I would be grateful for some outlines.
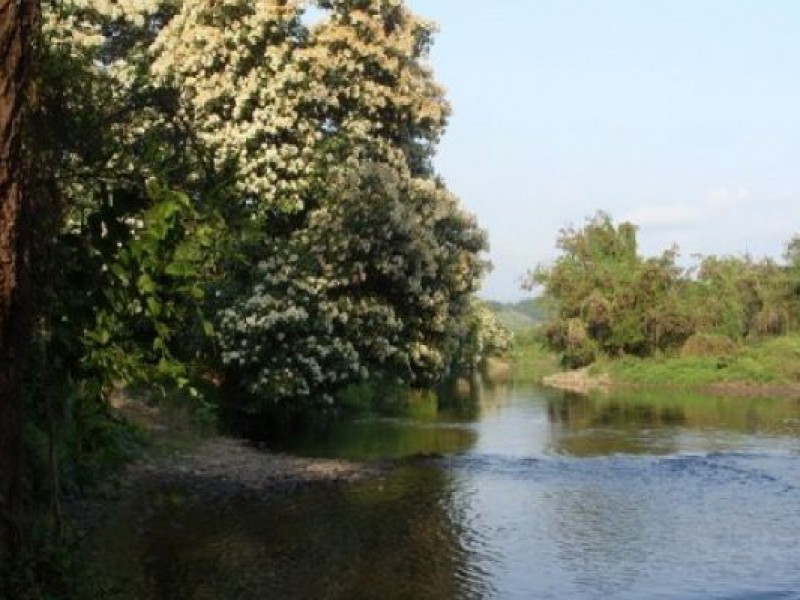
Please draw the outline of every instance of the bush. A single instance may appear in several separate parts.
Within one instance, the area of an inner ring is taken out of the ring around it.
[[[688,338],[681,348],[680,352],[680,356],[684,358],[695,357],[710,357],[731,358],[735,356],[738,350],[738,346],[735,341],[729,337],[724,335],[705,333],[696,333]]]
[[[584,367],[590,365],[596,360],[598,353],[597,344],[589,338],[586,338],[570,345],[563,353],[561,359],[562,366],[569,369],[575,369]]]

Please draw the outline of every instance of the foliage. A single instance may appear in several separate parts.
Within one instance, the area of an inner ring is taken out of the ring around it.
[[[410,167],[413,174],[428,173],[426,159],[442,132],[449,108],[424,61],[434,27],[411,13],[401,2],[387,0],[318,2],[325,17],[308,30],[300,21],[306,2],[233,0],[225,2],[185,0],[178,14],[165,26],[151,48],[155,59],[152,68],[157,82],[176,90],[181,112],[191,125],[217,172],[233,166],[240,201],[249,201],[259,214],[271,209],[296,210],[306,207],[314,180],[309,176],[320,168],[346,163],[355,168],[365,159],[400,167]]]
[[[107,3],[99,0],[69,0],[46,5],[44,29],[49,37],[43,113],[52,122],[56,118],[80,134],[66,137],[64,126],[42,146],[57,174],[51,190],[64,206],[67,228],[57,247],[79,276],[92,281],[91,303],[69,296],[55,300],[61,314],[85,311],[66,337],[80,338],[69,361],[110,381],[166,378],[187,387],[194,367],[227,371],[227,379],[258,398],[256,404],[308,398],[330,401],[336,389],[370,374],[392,375],[418,385],[436,381],[446,370],[460,334],[469,299],[485,266],[477,255],[485,247],[484,235],[431,172],[430,158],[450,110],[426,62],[434,28],[398,2],[389,0],[318,2],[323,18],[310,27],[301,18],[309,2],[233,0],[214,2],[199,0]],[[158,209],[143,202],[144,178],[172,197]],[[218,319],[222,363],[205,340]],[[90,129],[103,133],[93,144]],[[87,235],[91,243],[76,249]]]
[[[259,265],[260,275],[248,294],[222,313],[220,329],[224,361],[255,399],[254,410],[262,402],[280,402],[300,398],[332,402],[332,392],[352,382],[372,376],[393,376],[417,385],[433,383],[444,373],[452,339],[452,326],[466,314],[469,293],[474,290],[483,266],[477,255],[485,240],[473,220],[459,211],[453,198],[433,182],[413,180],[408,184],[389,168],[366,164],[360,173],[339,173],[318,209],[309,213],[304,227],[271,241],[272,254]],[[372,233],[368,238],[359,235],[366,230]]]
[[[502,323],[508,328],[513,331],[523,330],[546,321],[548,312],[542,297],[535,297],[512,303],[506,303],[491,301],[487,303],[490,309],[495,312]]]
[[[37,269],[39,298],[34,353],[29,363],[27,394],[29,489],[57,507],[60,492],[79,492],[131,454],[136,435],[117,418],[108,401],[113,388],[134,384],[196,398],[204,414],[213,414],[200,391],[208,381],[246,392],[240,408],[250,415],[277,404],[319,405],[332,402],[341,390],[370,376],[417,386],[434,384],[450,369],[475,318],[469,303],[484,270],[485,235],[435,174],[430,161],[451,110],[426,61],[435,28],[396,0],[223,0],[52,0],[44,2],[37,102],[29,127],[28,145],[40,163],[34,189],[55,208],[42,216],[39,228],[48,253]],[[312,26],[302,18],[309,5],[323,16]],[[482,349],[497,352],[502,343],[482,336]]]
[[[432,173],[428,159],[444,127],[449,109],[425,62],[433,27],[396,2],[374,0],[370,2],[320,2],[325,17],[309,29],[301,21],[301,3],[187,2],[154,43],[153,73],[158,84],[175,89],[180,107],[217,171],[233,173],[234,184],[229,193],[243,217],[230,229],[247,232],[233,243],[239,255],[220,297],[220,343],[228,380],[246,392],[242,407],[253,413],[272,403],[301,400],[315,404],[332,403],[337,389],[370,376],[392,376],[419,386],[435,382],[446,372],[468,301],[484,268],[477,254],[485,247],[484,235]]]
[[[729,337],[717,334],[703,333],[697,333],[689,337],[680,349],[680,356],[685,357],[707,357],[711,356],[722,357],[729,357],[735,355],[738,349],[737,344]]]
[[[87,567],[81,545],[81,534],[72,526],[56,535],[53,525],[41,518],[32,528],[31,534],[20,557],[15,562],[0,564],[0,598],[18,600],[45,600],[66,598],[93,600],[97,598],[125,600],[126,596],[110,580],[93,568]]]
[[[529,275],[527,286],[543,286],[545,300],[553,306],[555,312],[545,328],[548,345],[562,354],[564,366],[574,367],[589,364],[601,355],[614,356],[632,355],[642,357],[675,353],[684,347],[686,354],[718,353],[724,344],[728,354],[740,343],[796,330],[800,323],[797,298],[800,287],[800,271],[793,262],[783,266],[769,259],[756,261],[749,257],[702,257],[696,269],[682,269],[677,264],[677,248],[672,248],[655,257],[643,258],[636,253],[636,227],[628,222],[615,226],[608,214],[598,213],[581,229],[569,228],[561,232],[557,243],[562,254],[551,267],[540,266]],[[792,261],[794,241],[788,245],[787,260]]]
[[[485,364],[487,359],[491,357],[504,357],[509,355],[513,346],[513,334],[500,320],[495,312],[491,309],[487,303],[473,296],[470,303],[467,314],[461,321],[461,333],[458,339],[458,346],[452,360],[451,373],[456,374],[467,372],[473,372]]]
[[[512,376],[517,381],[530,381],[538,383],[545,376],[558,372],[561,368],[559,358],[548,346],[546,340],[540,327],[531,327],[514,333],[514,343],[512,355]]]
[[[50,345],[49,353],[59,368],[67,368],[72,376],[97,378],[105,385],[142,380],[156,380],[160,377],[175,379],[182,385],[189,384],[184,372],[193,357],[186,354],[182,342],[192,335],[200,335],[210,327],[201,314],[204,292],[200,277],[206,259],[204,253],[212,238],[210,225],[199,222],[186,195],[169,191],[152,182],[147,190],[117,190],[79,222],[69,222],[56,247],[62,269],[54,276],[61,285],[52,305],[53,317],[47,318],[44,333]]]

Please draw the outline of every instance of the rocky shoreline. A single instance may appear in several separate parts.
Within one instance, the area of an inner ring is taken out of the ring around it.
[[[595,390],[608,390],[612,385],[609,375],[605,374],[597,376],[591,375],[588,368],[585,368],[576,370],[556,373],[542,378],[542,384],[547,387],[550,387],[570,392],[585,394]]]
[[[385,468],[376,464],[359,463],[335,459],[304,458],[274,453],[253,447],[245,441],[227,437],[216,436],[200,443],[197,447],[179,454],[166,457],[146,458],[133,463],[122,473],[121,486],[126,487],[156,483],[160,480],[172,484],[185,484],[200,491],[218,491],[224,488],[240,493],[246,492],[263,493],[284,489],[293,489],[304,485],[316,483],[344,483],[380,476]]]
[[[81,530],[88,532],[101,525],[117,506],[132,503],[140,504],[143,512],[147,513],[154,499],[164,492],[177,492],[192,502],[217,506],[234,505],[236,501],[244,499],[262,499],[291,493],[315,486],[336,486],[371,479],[379,479],[388,472],[390,466],[380,463],[363,463],[334,459],[305,458],[273,453],[253,447],[244,441],[221,436],[215,436],[200,443],[192,449],[167,456],[147,456],[135,461],[122,470],[115,482],[105,484],[93,494],[67,503],[67,512]]]
[[[609,374],[591,375],[588,368],[556,373],[542,378],[542,385],[564,391],[582,394],[588,394],[595,391],[609,392],[612,388],[631,388],[682,389],[670,383],[658,384],[639,384],[613,381]],[[800,384],[775,384],[741,381],[731,381],[691,386],[695,390],[708,393],[712,395],[731,396],[746,398],[759,398],[772,397],[785,398],[800,397]]]
[[[311,486],[341,485],[370,479],[380,479],[391,468],[387,463],[350,461],[339,459],[307,458],[272,452],[254,445],[245,440],[214,434],[204,437],[186,436],[185,425],[172,423],[157,409],[147,407],[139,402],[123,399],[116,402],[115,407],[123,415],[149,432],[149,440],[141,456],[123,468],[114,479],[101,484],[98,489],[84,497],[67,502],[67,511],[81,529],[90,530],[103,522],[105,516],[119,503],[143,501],[162,491],[179,491],[196,502],[223,503],[242,498],[261,498],[294,492]],[[182,439],[176,446],[172,443],[175,436]]]

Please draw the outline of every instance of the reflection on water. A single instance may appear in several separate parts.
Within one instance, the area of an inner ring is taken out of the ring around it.
[[[305,490],[288,497],[274,497],[213,506],[194,501],[188,491],[174,491],[166,506],[146,516],[137,515],[140,506],[124,506],[125,517],[96,540],[104,547],[105,567],[123,581],[132,598],[160,598],[174,600],[201,598],[261,599],[266,598],[457,598],[486,597],[489,588],[473,585],[480,579],[466,543],[470,537],[452,517],[461,511],[454,501],[449,475],[441,469],[419,465],[400,468],[389,482],[360,483],[346,489]]]
[[[725,398],[682,392],[627,392],[609,396],[601,395],[593,398],[567,393],[548,401],[548,418],[551,424],[550,449],[556,453],[580,456],[596,456],[614,454],[667,454],[679,452],[721,451],[748,447],[749,443],[761,447],[796,447],[795,441],[800,433],[800,399],[765,399]]]
[[[390,475],[381,480],[257,499],[199,503],[187,489],[159,490],[120,507],[117,519],[96,537],[106,569],[125,583],[133,598],[753,598],[800,597],[800,460],[800,401],[729,399],[672,393],[630,393],[589,398],[525,386],[506,385],[472,391],[471,397],[421,397],[404,408],[344,422],[332,422],[276,447],[308,455],[400,459]]]

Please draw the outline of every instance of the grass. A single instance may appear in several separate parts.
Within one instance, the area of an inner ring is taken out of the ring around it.
[[[698,386],[722,383],[743,383],[761,385],[794,385],[800,382],[800,335],[789,335],[769,339],[742,347],[737,353],[730,357],[703,356],[699,357],[658,357],[643,359],[629,357],[599,362],[591,370],[596,373],[608,372],[615,382],[639,384],[691,386]]]
[[[561,366],[557,355],[545,347],[538,336],[536,327],[528,327],[514,331],[514,338],[512,377],[518,381],[540,382],[543,377],[563,370]]]

